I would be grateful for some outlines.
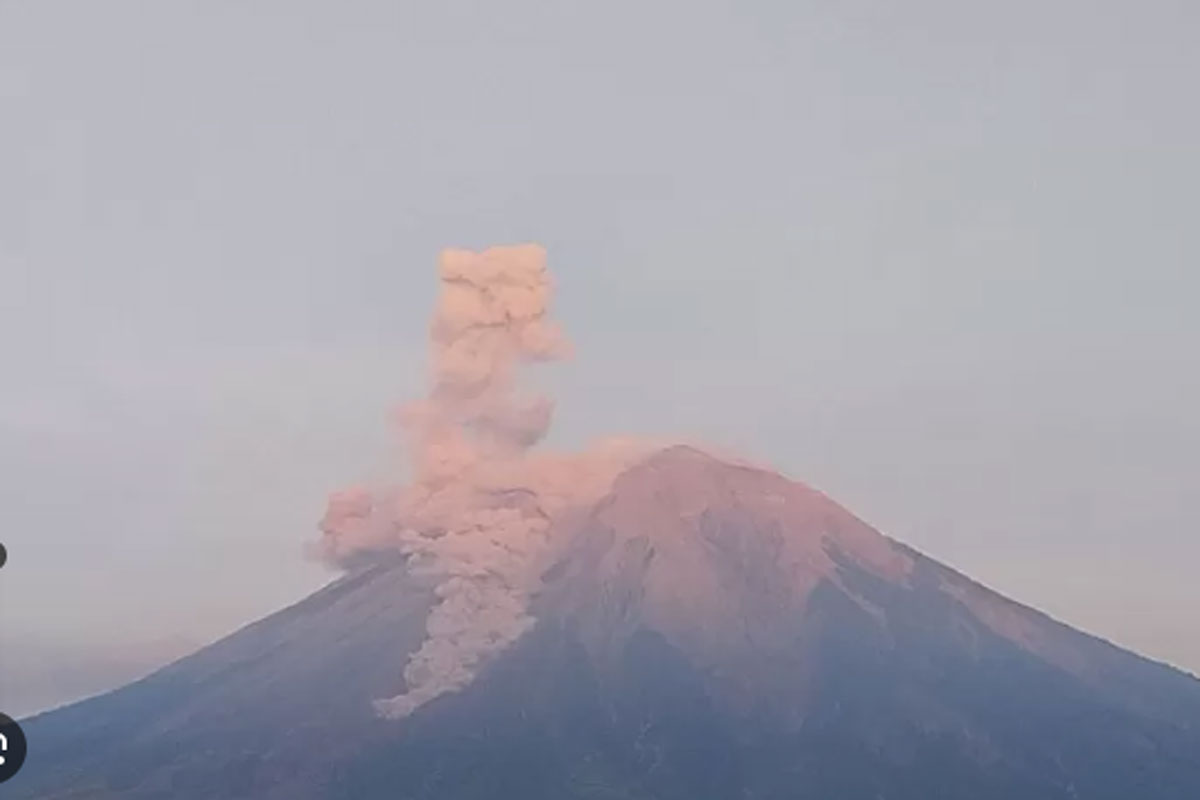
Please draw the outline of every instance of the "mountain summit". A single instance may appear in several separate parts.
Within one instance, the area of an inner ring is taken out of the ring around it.
[[[559,522],[561,546],[530,602],[533,627],[485,663],[465,688],[436,697],[401,720],[380,718],[372,701],[405,694],[404,665],[426,638],[426,618],[437,601],[436,582],[398,556],[380,557],[300,602],[130,686],[25,722],[30,752],[23,773],[5,787],[5,798],[127,798],[507,800],[705,800],[812,798],[851,800],[995,799],[1193,800],[1200,795],[1200,681],[1063,625],[988,589],[877,532],[822,494],[769,471],[726,463],[689,447],[655,451],[620,474],[598,503]]]

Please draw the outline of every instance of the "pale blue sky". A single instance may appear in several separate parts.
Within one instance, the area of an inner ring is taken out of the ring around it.
[[[1199,370],[1200,114],[1195,98],[1200,12],[1194,2],[548,2],[0,0],[0,507],[11,561],[0,576],[0,708],[18,713],[98,688],[300,597],[330,576],[303,556],[328,491],[383,470],[390,457],[387,410],[419,389],[438,248],[533,240],[546,244],[560,287],[558,312],[577,344],[578,360],[544,376],[560,396],[558,442],[620,432],[687,435],[741,451],[825,490],[876,526],[1018,599],[1148,654],[1200,672]]]

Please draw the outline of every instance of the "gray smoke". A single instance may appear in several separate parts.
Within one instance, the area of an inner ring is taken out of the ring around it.
[[[332,495],[322,526],[321,550],[327,559],[343,564],[382,550],[404,553],[412,571],[435,577],[437,599],[427,621],[427,638],[403,670],[408,692],[376,702],[385,717],[403,717],[431,699],[469,684],[482,663],[511,644],[535,624],[528,607],[551,553],[556,522],[565,513],[600,496],[618,472],[645,448],[634,441],[612,441],[578,454],[533,453],[529,449],[543,437],[551,421],[553,404],[544,396],[522,394],[519,384],[520,370],[526,364],[568,356],[569,344],[549,316],[552,287],[541,246],[492,247],[480,253],[444,250],[439,261],[440,292],[431,328],[432,385],[427,398],[403,408],[400,416],[412,463],[412,482],[381,490],[353,489]]]

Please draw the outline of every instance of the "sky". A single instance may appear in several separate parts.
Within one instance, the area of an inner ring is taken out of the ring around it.
[[[531,2],[0,0],[0,512],[10,561],[0,574],[0,710],[18,715],[111,687],[297,599],[335,576],[308,554],[329,491],[392,471],[400,461],[391,414],[400,401],[421,395],[439,249],[532,241],[545,245],[558,288],[555,311],[575,343],[576,359],[537,376],[559,399],[552,445],[628,433],[704,441],[773,466],[828,493],[878,528],[1012,597],[1148,656],[1200,673],[1200,424],[1199,313],[1200,108],[1194,100],[1200,8],[1188,0],[1076,1]]]

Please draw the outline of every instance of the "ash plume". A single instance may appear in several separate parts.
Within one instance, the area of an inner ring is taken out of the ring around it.
[[[402,553],[412,571],[434,578],[436,600],[426,623],[427,638],[403,670],[407,692],[375,702],[379,714],[402,718],[430,700],[468,685],[483,662],[515,641],[535,623],[528,607],[551,553],[556,522],[568,511],[600,496],[618,472],[645,448],[632,441],[611,441],[574,455],[530,452],[549,427],[554,406],[548,397],[522,393],[519,381],[523,365],[568,357],[571,347],[549,315],[552,287],[543,247],[529,244],[490,248],[483,251],[445,250],[439,260],[440,291],[430,331],[431,386],[427,397],[402,408],[399,417],[411,462],[411,481],[406,485],[374,490],[355,488],[332,495],[322,524],[321,552],[329,560],[346,566],[380,553]]]

